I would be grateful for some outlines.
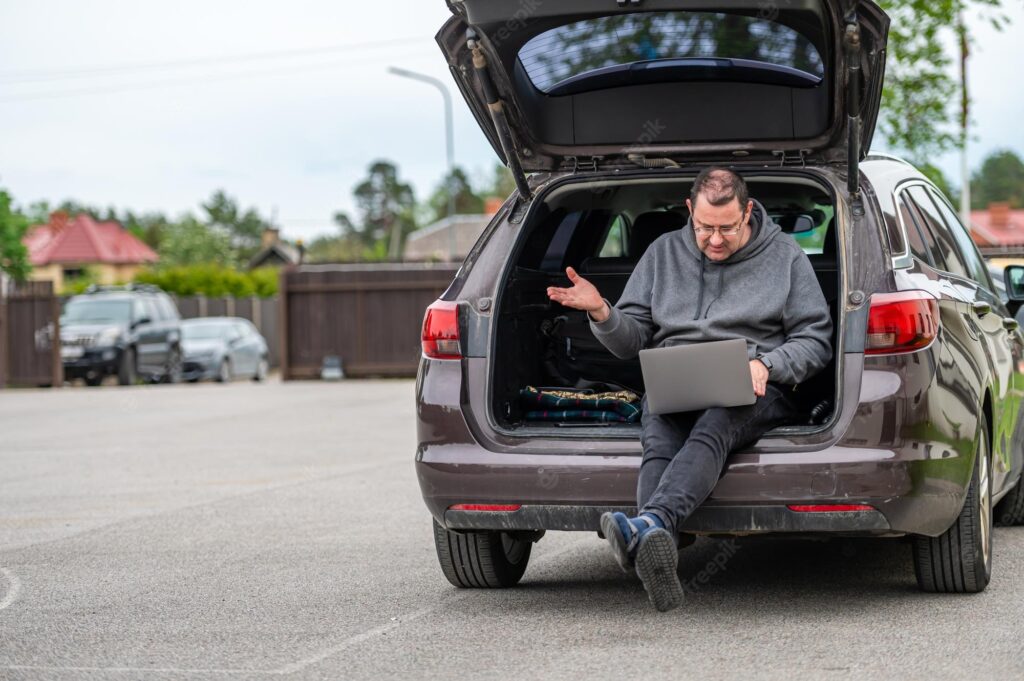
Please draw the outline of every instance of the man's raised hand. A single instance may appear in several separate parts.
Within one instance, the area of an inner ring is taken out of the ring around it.
[[[598,322],[606,321],[611,312],[595,286],[581,276],[571,267],[566,267],[566,273],[572,285],[570,288],[547,287],[547,294],[551,300],[564,306],[576,309],[587,311],[594,320]]]

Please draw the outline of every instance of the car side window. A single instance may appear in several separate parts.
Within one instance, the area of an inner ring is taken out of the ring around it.
[[[909,248],[912,255],[934,267],[938,266],[934,259],[932,251],[934,244],[928,244],[921,232],[919,217],[915,215],[913,210],[907,203],[901,194],[897,202],[899,212],[905,227]]]
[[[623,257],[626,253],[626,245],[628,233],[626,221],[623,215],[617,215],[613,220],[607,232],[603,243],[598,253],[598,257],[602,258],[609,257]]]
[[[928,191],[959,247],[959,251],[964,260],[973,279],[990,291],[994,291],[994,287],[991,281],[987,267],[976,246],[957,216],[944,200],[932,191]]]
[[[176,308],[170,298],[164,295],[156,297],[157,306],[160,308],[163,318],[169,320],[175,320],[180,319]]]
[[[146,308],[142,301],[142,300],[136,298],[132,302],[132,319],[133,323],[137,323],[145,317],[149,316]]]
[[[153,299],[148,297],[143,299],[143,304],[146,315],[148,317],[154,322],[161,321],[163,320],[163,315]]]
[[[922,185],[914,185],[907,190],[914,204],[918,209],[934,239],[940,250],[948,272],[966,278],[972,278],[960,255],[954,239],[933,202]]]

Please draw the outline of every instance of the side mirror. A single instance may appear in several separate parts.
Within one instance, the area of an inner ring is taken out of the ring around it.
[[[133,322],[132,327],[133,328],[137,327],[144,324],[149,324],[152,320],[148,317],[143,317]]]
[[[1003,275],[1007,296],[1011,302],[1021,303],[1024,302],[1024,266],[1020,265],[1009,265],[1005,267]]]

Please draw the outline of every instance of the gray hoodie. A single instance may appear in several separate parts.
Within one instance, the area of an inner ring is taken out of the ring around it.
[[[749,358],[764,354],[773,365],[769,381],[785,384],[798,384],[822,369],[831,357],[830,341],[832,326],[828,308],[807,256],[791,236],[782,232],[766,213],[762,205],[755,200],[751,220],[752,235],[747,244],[720,263],[707,259],[697,246],[691,219],[684,228],[659,237],[640,259],[610,317],[603,322],[590,322],[595,337],[619,358],[634,358],[642,348],[742,338],[747,342]]]

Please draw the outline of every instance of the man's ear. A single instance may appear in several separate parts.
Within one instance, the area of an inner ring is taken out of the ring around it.
[[[692,207],[691,200],[692,199],[688,198],[684,200],[686,201],[685,202],[688,210],[692,217],[693,208]]]
[[[753,205],[753,201],[749,199],[746,208],[744,222],[748,221],[752,215]]]

